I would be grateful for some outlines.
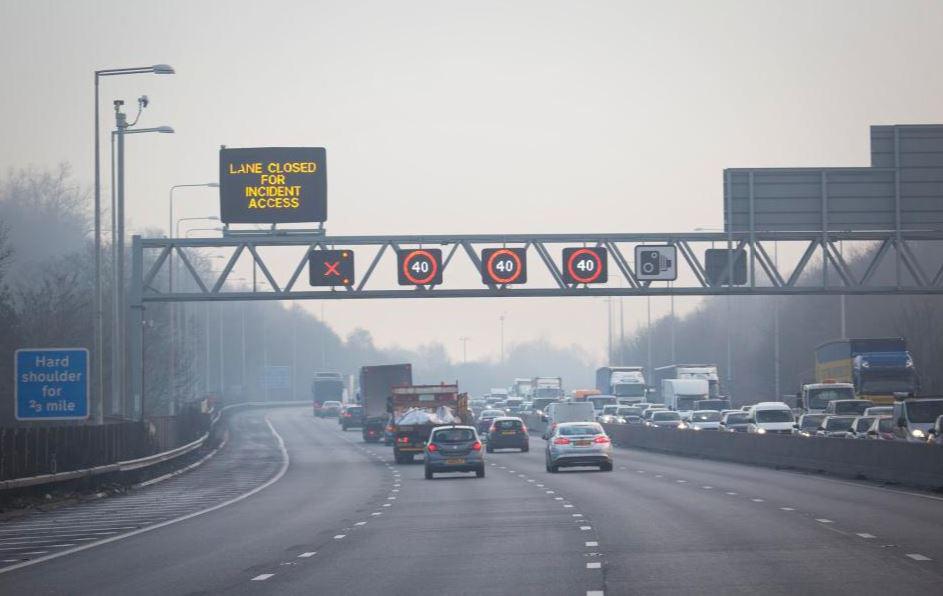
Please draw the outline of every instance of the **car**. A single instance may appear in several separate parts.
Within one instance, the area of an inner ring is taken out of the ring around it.
[[[927,431],[927,444],[943,445],[943,415],[939,415],[936,419],[932,427]]]
[[[611,404],[603,406],[602,411],[597,413],[596,419],[601,423],[606,424],[618,423],[617,417],[617,413],[620,407],[618,404]]]
[[[824,412],[830,415],[863,415],[864,411],[869,408],[875,406],[870,400],[858,399],[850,399],[848,400],[833,400],[829,401]]]
[[[325,401],[317,412],[318,417],[338,417],[342,407],[341,401]]]
[[[879,416],[873,421],[871,426],[865,433],[866,439],[873,440],[883,440],[890,441],[899,440],[896,431],[897,427],[892,416]]]
[[[816,432],[816,436],[831,438],[846,438],[850,436],[849,432],[856,417],[852,415],[827,415],[820,424]]]
[[[593,422],[561,422],[555,426],[553,433],[548,438],[545,455],[546,463],[546,470],[551,473],[557,473],[561,467],[598,466],[601,471],[613,471],[613,455],[612,442],[600,424]]]
[[[857,416],[853,422],[850,430],[848,438],[864,439],[868,436],[866,434],[877,417],[875,416]]]
[[[429,480],[433,479],[435,473],[468,472],[474,472],[478,478],[483,478],[485,474],[485,463],[482,451],[482,445],[475,427],[464,425],[435,426],[432,430],[424,450],[425,460],[425,479]]]
[[[499,409],[486,409],[481,412],[477,418],[477,428],[478,432],[483,434],[487,433],[490,428],[492,421],[496,418],[506,416],[506,412]]]
[[[693,430],[720,430],[721,412],[714,410],[696,410],[691,415],[686,423],[687,427]]]
[[[794,434],[803,437],[811,437],[816,436],[816,433],[819,427],[826,416],[825,414],[815,413],[808,413],[800,416],[797,421],[794,428]]]
[[[487,435],[487,446],[486,451],[490,453],[497,449],[516,448],[523,452],[529,452],[529,435],[526,426],[520,417],[498,417],[493,419]]]
[[[719,430],[729,432],[747,432],[749,416],[749,413],[738,410],[730,411],[723,415],[719,426]]]
[[[749,410],[749,424],[747,432],[754,434],[792,434],[795,423],[795,417],[790,407],[783,402],[760,402],[751,406]]]
[[[677,428],[681,426],[683,422],[679,413],[675,411],[665,410],[654,410],[652,415],[646,423],[646,426],[653,428]]]
[[[339,424],[344,432],[351,428],[362,428],[364,423],[364,408],[360,405],[348,405],[343,408],[338,418]]]

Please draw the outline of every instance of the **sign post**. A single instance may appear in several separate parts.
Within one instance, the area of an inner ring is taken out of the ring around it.
[[[15,415],[17,420],[43,421],[48,420],[83,420],[89,417],[89,351],[84,348],[52,348],[48,349],[20,349],[15,352]]]

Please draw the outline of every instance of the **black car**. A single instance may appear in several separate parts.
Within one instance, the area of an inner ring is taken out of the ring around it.
[[[487,441],[487,452],[492,452],[496,449],[514,448],[519,449],[523,452],[529,451],[529,438],[527,429],[522,420],[517,417],[498,417],[493,420],[488,430]]]
[[[345,432],[348,428],[362,428],[364,423],[364,406],[354,405],[344,407],[338,418],[339,423]]]
[[[476,430],[482,435],[486,437],[493,420],[499,417],[503,417],[507,414],[503,410],[493,409],[485,409],[478,415],[476,423]]]

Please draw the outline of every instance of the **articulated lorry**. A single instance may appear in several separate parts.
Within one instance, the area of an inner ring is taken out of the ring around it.
[[[645,367],[640,366],[608,366],[598,368],[596,372],[596,388],[602,395],[611,395],[621,398],[633,399],[639,402],[645,401],[647,390],[646,380],[644,374]]]
[[[516,397],[524,398],[529,396],[532,388],[532,382],[530,378],[515,378],[509,391],[509,394]]]
[[[360,391],[360,399],[364,407],[364,421],[362,434],[364,442],[379,442],[384,436],[385,428],[389,418],[388,403],[394,387],[407,386],[412,384],[411,364],[392,364],[388,365],[361,366],[359,383]]]
[[[467,394],[459,394],[457,384],[415,385],[394,387],[388,402],[388,409],[392,413],[391,432],[393,439],[394,458],[397,464],[411,462],[416,455],[422,453],[432,429],[443,424],[469,424],[472,418],[467,405]]]
[[[815,382],[822,383],[829,381],[851,384],[858,398],[870,400],[876,404],[891,405],[895,404],[895,395],[915,395],[918,391],[918,378],[914,362],[904,338],[867,338],[863,339],[847,339],[828,342],[817,347],[815,351]]]

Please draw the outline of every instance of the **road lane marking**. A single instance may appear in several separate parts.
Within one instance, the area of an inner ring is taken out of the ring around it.
[[[286,473],[290,464],[290,459],[284,441],[266,416],[265,422],[275,437],[282,456],[282,466],[274,476],[264,483],[240,495],[208,508],[122,534],[105,538],[86,544],[65,550],[56,552],[39,558],[0,568],[0,574],[51,560],[113,542],[148,532],[206,514],[243,500],[261,491],[279,481]]]
[[[364,521],[359,521],[361,522],[357,522],[353,525],[358,526],[362,526],[366,524],[368,522]]]
[[[383,514],[380,512],[374,512],[370,514],[373,516],[379,516]]]
[[[754,499],[750,499],[754,502],[761,503],[759,502],[764,502],[764,499],[760,498],[752,498]]]
[[[687,483],[687,480],[684,480],[680,479],[675,481],[678,483]]]
[[[713,487],[708,485],[704,485],[706,486],[702,486],[702,489],[709,490],[713,489]]]
[[[537,484],[535,485],[539,488],[544,488],[545,485],[543,484]]]
[[[555,500],[561,501],[564,500],[564,499],[565,498],[557,496],[559,497],[554,497],[554,501]]]
[[[584,516],[583,515],[578,513],[574,513],[573,515],[572,513],[572,517],[575,517],[579,518]]]
[[[871,534],[867,533],[857,533],[856,535],[864,539],[871,539],[875,538],[875,536]]]
[[[825,524],[833,523],[833,521],[825,518],[816,518],[815,521]]]
[[[596,541],[586,541],[585,544],[586,547],[598,547],[598,542]]]
[[[795,509],[791,507],[780,507],[780,510],[785,511],[794,511]]]
[[[389,507],[392,505],[389,503],[385,503],[381,506],[385,507]]]
[[[906,556],[914,560],[919,561],[931,561],[932,559],[921,554],[915,553],[910,553],[912,554],[907,554]]]
[[[604,591],[598,590],[591,590],[586,592],[586,596],[604,596]]]
[[[308,551],[310,552],[305,552],[298,555],[298,558],[309,558],[315,555],[317,551]]]
[[[657,474],[653,477],[657,478],[661,478],[664,476],[660,474]]]
[[[575,507],[571,504],[563,504],[564,508],[572,508]]]
[[[336,540],[339,540],[345,538],[346,535],[344,534],[339,534],[332,537]]]
[[[546,493],[547,494],[555,494],[555,491],[551,490],[547,490]]]
[[[590,562],[586,563],[586,568],[589,569],[600,569],[601,567],[601,563],[599,562]]]
[[[590,526],[580,526],[580,530],[583,531],[589,531],[593,528]]]
[[[265,581],[274,576],[274,574],[270,573],[266,573],[268,574],[261,574],[252,578],[251,581]]]
[[[735,496],[739,493],[733,492],[726,492],[727,495],[731,496]]]

